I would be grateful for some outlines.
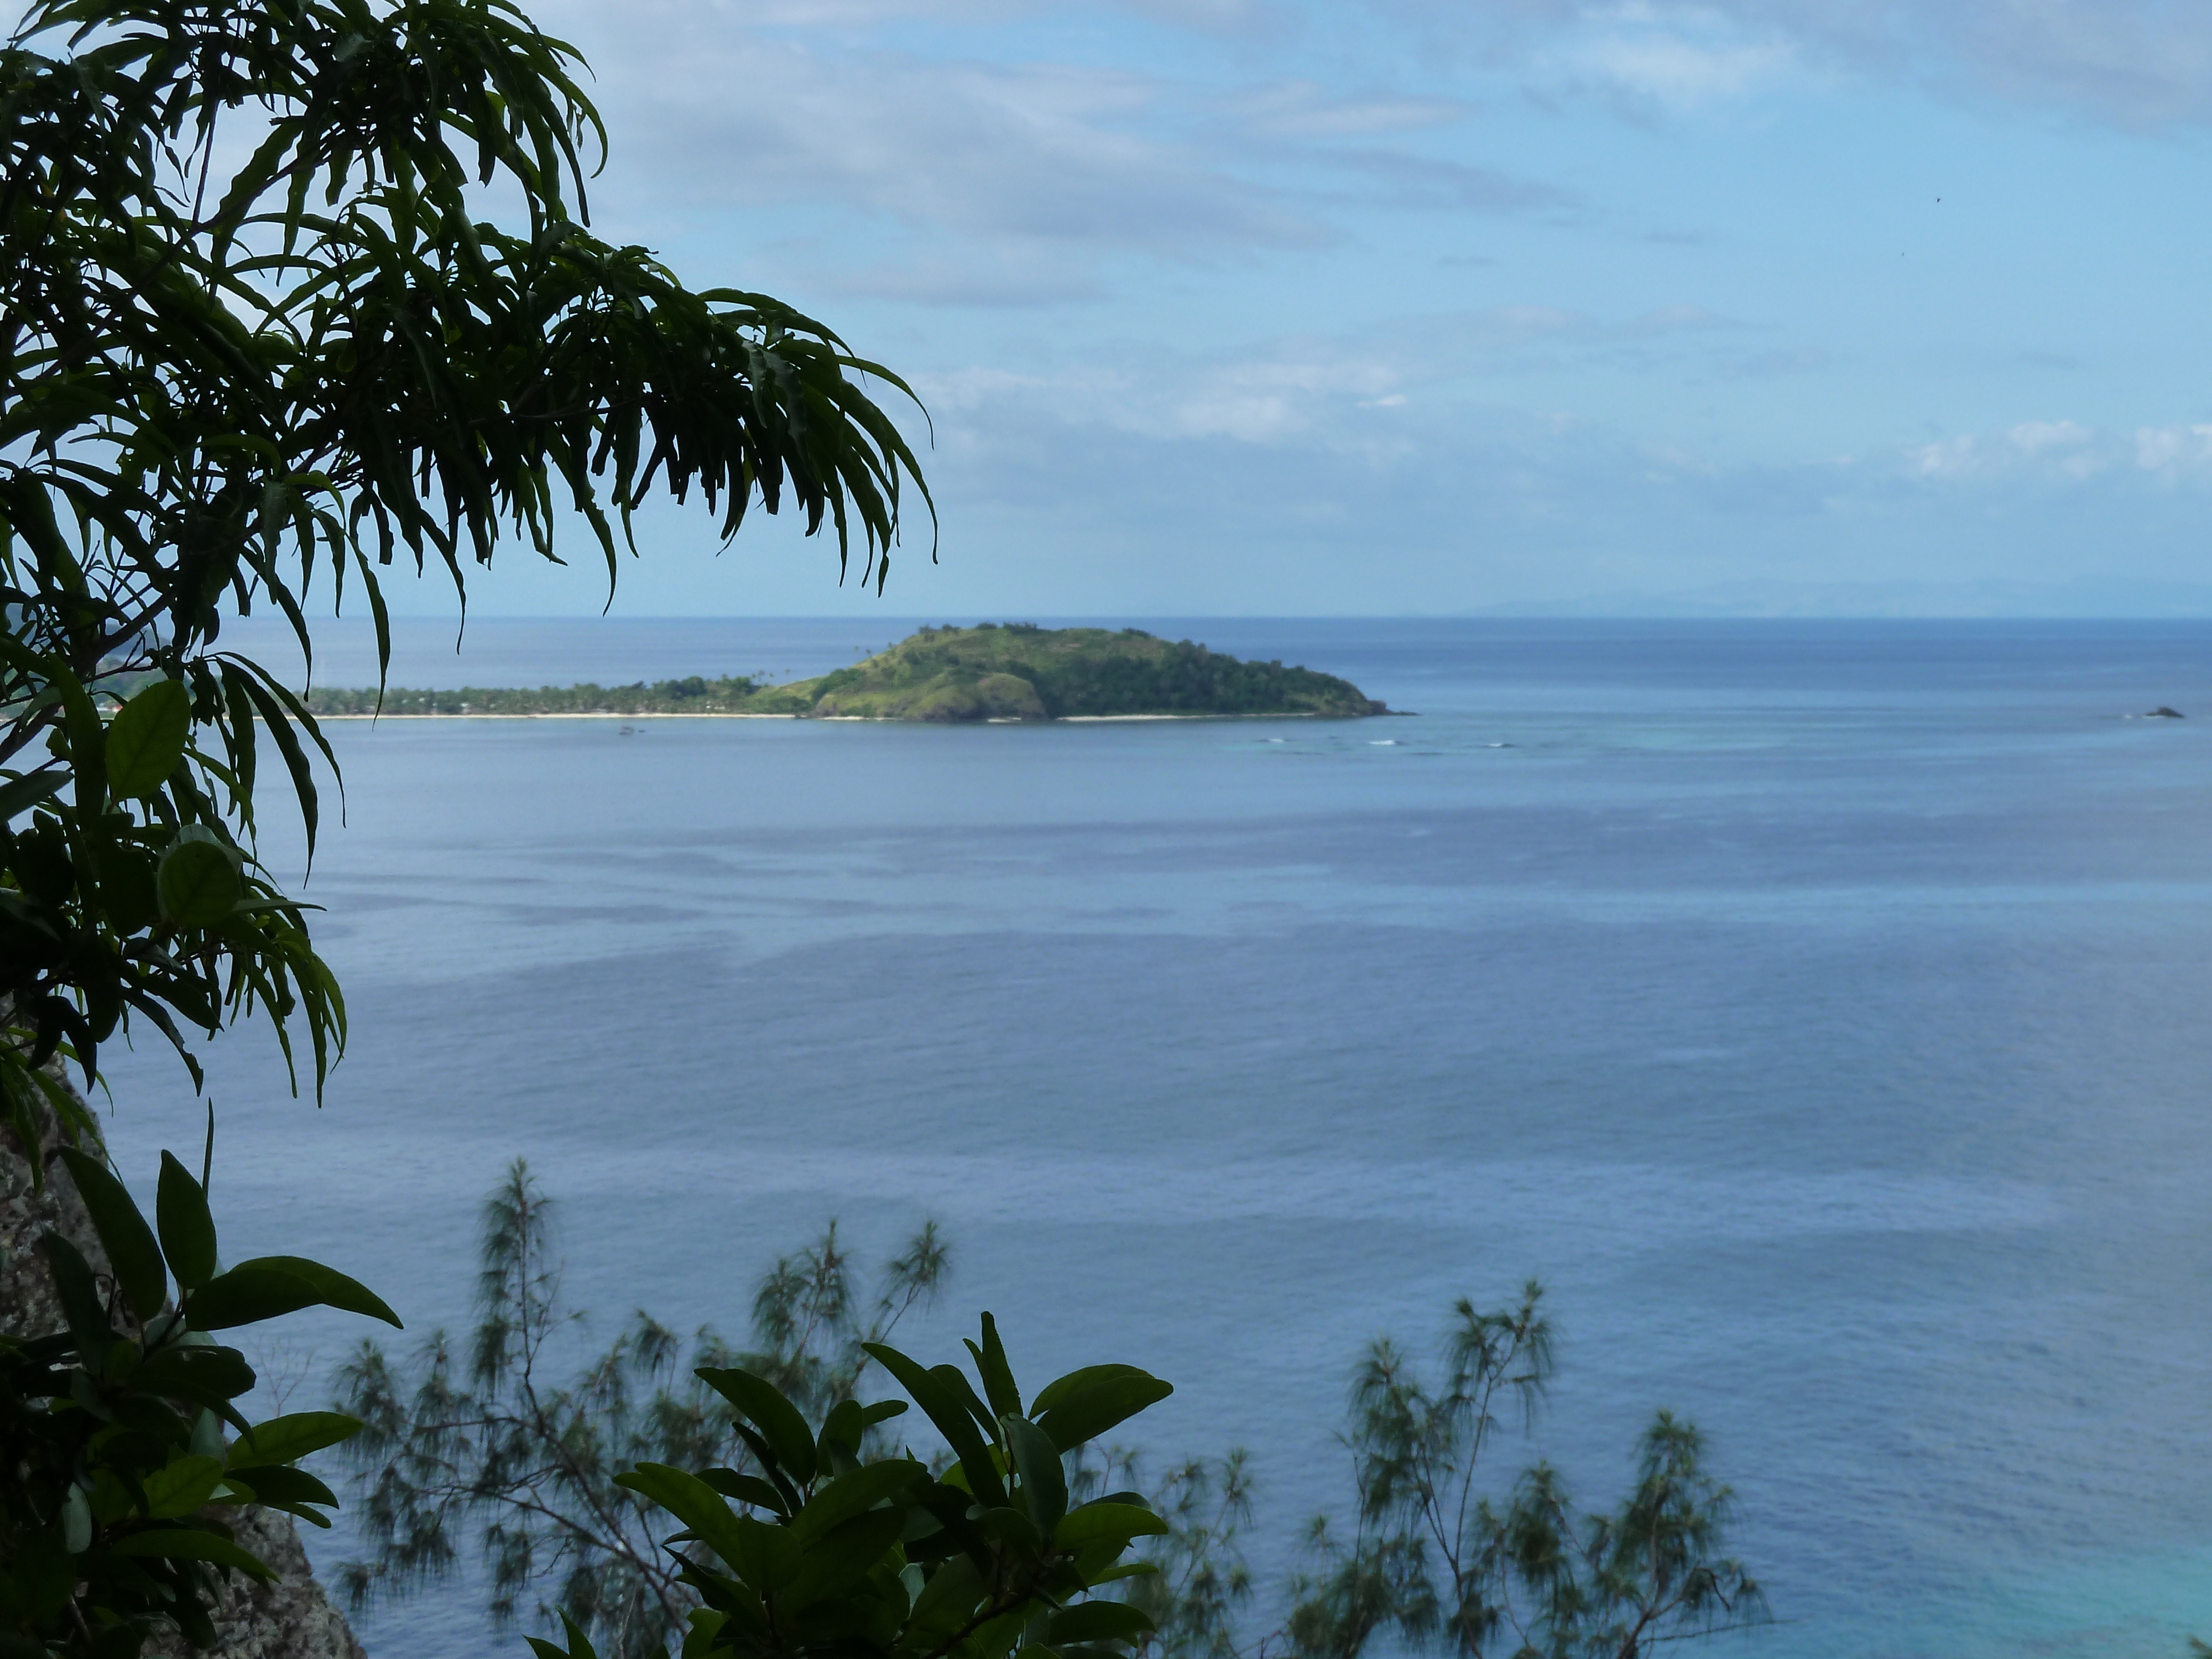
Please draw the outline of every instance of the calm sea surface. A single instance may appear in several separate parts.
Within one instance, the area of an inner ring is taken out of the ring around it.
[[[957,1251],[947,1302],[901,1340],[945,1358],[979,1307],[995,1311],[1025,1379],[1107,1358],[1145,1364],[1178,1384],[1145,1436],[1160,1455],[1250,1446],[1261,1477],[1258,1632],[1305,1516],[1346,1498],[1341,1393],[1361,1342],[1385,1330],[1425,1350],[1456,1296],[1498,1303],[1539,1275],[1564,1334],[1559,1386],[1534,1438],[1593,1502],[1625,1488],[1634,1435],[1658,1406],[1694,1418],[1741,1498],[1737,1550],[1767,1586],[1776,1625],[1716,1650],[1793,1659],[2164,1655],[2212,1617],[2212,625],[1205,622],[1153,628],[1345,675],[1419,719],[938,729],[769,721],[399,721],[336,727],[350,798],[309,884],[356,1028],[323,1109],[288,1098],[262,1033],[216,1044],[216,1204],[230,1256],[285,1249],[344,1266],[388,1294],[416,1333],[466,1319],[477,1200],[519,1155],[563,1203],[568,1291],[604,1337],[634,1308],[738,1330],[762,1268],[835,1217],[871,1255],[935,1216]],[[829,669],[912,626],[909,623],[507,623],[404,625],[395,684],[487,684]],[[118,1066],[112,1137],[127,1171],[199,1141],[199,1108],[150,1048]],[[459,1590],[368,1622],[377,1659],[499,1652]],[[270,1356],[308,1405],[354,1332],[333,1321]],[[362,683],[363,642],[349,634],[324,647],[319,682]],[[2127,719],[2164,702],[2203,719]]]

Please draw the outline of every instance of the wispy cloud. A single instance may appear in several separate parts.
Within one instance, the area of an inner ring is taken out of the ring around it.
[[[1020,305],[1099,297],[1115,286],[1118,258],[1194,265],[1337,246],[1353,210],[1525,216],[1572,212],[1578,198],[1550,184],[1419,147],[1419,140],[1467,121],[1474,107],[1460,98],[1374,86],[1347,90],[1297,77],[1253,78],[1231,87],[1161,73],[1124,54],[1078,62],[988,54],[975,27],[1066,8],[972,0],[932,15],[933,51],[917,51],[901,0],[832,0],[825,8],[740,9],[717,0],[644,0],[617,9],[554,0],[544,19],[585,47],[619,139],[605,201],[620,202],[629,216],[704,215],[769,208],[857,215],[881,228],[871,258],[825,258],[818,274],[826,290],[944,304]]]
[[[1691,444],[1655,443],[1601,420],[1512,408],[1485,398],[1395,341],[1312,339],[1235,356],[1108,362],[1026,377],[975,372],[928,386],[945,441],[951,546],[976,515],[1065,525],[1066,545],[1107,550],[1194,605],[1225,603],[1224,573],[1264,568],[1287,596],[1342,587],[1328,561],[1357,558],[1364,604],[1409,610],[1644,582],[1663,586],[1759,575],[1891,580],[2033,574],[2054,580],[2093,576],[2118,559],[2142,579],[2193,575],[2194,524],[2212,487],[2212,423],[2156,425],[2118,431],[2050,416],[1933,443],[1899,444],[1814,461],[1756,461]],[[1532,311],[1439,324],[1437,357],[1463,368],[1475,340],[1620,338],[1629,325]],[[1219,566],[1180,574],[1163,550],[1198,547]]]
[[[2212,118],[2212,5],[2075,0],[1370,0],[1335,10],[1269,0],[551,0],[538,9],[590,52],[618,148],[600,204],[639,237],[805,301],[917,381],[938,423],[932,470],[951,565],[990,544],[1012,568],[1049,546],[1058,581],[1097,580],[1082,605],[1112,609],[1123,575],[1153,560],[1158,603],[1236,604],[1182,587],[1199,536],[1228,564],[1308,550],[1310,602],[1454,591],[1472,605],[1531,587],[1735,579],[1769,558],[1904,575],[2032,556],[2039,574],[2070,574],[2089,547],[2150,562],[2194,544],[2212,492],[2212,427],[2166,417],[2195,413],[2185,233],[2150,245],[2193,151],[2084,131],[2090,122],[2154,131]],[[1942,155],[1916,217],[1928,147],[1900,138],[1899,86],[1954,100],[1928,129],[1991,137]],[[2098,171],[2117,152],[2142,164],[2107,191]],[[2124,292],[2124,318],[2082,298]],[[2020,106],[2084,119],[2019,121]]]
[[[1376,92],[1346,94],[1334,92],[1310,80],[1278,81],[1239,93],[1226,101],[1226,112],[1252,135],[1268,139],[1294,141],[1368,137],[1381,133],[1419,131],[1457,124],[1475,112],[1474,105],[1459,98],[1405,95]]]
[[[652,88],[633,89],[626,125],[647,177],[659,173],[694,203],[834,202],[912,224],[960,233],[1146,250],[1184,258],[1225,247],[1319,246],[1332,233],[1278,190],[1233,176],[1181,146],[1141,130],[1163,94],[1159,83],[1133,72],[1069,67],[932,62],[895,52],[822,55],[800,45],[734,33],[674,43],[650,69]]]
[[[1571,191],[1487,167],[1399,151],[1361,148],[1321,151],[1306,158],[1309,163],[1347,173],[1361,181],[1365,203],[1491,215],[1561,214],[1580,208],[1580,198]]]
[[[1803,70],[1839,70],[1909,80],[1954,96],[1992,97],[2070,110],[2124,128],[2149,130],[2212,121],[2212,9],[2160,0],[1496,0],[1474,9],[1442,0],[1374,0],[1379,9],[1493,64],[1515,64],[1544,87],[1600,90],[1654,106],[1684,106],[1763,91]]]
[[[1286,337],[1231,352],[1207,354],[1123,348],[1050,372],[1016,375],[978,368],[925,380],[920,389],[939,416],[980,419],[988,404],[1013,404],[1060,422],[1097,423],[1158,439],[1218,438],[1251,446],[1316,446],[1369,453],[1404,449],[1408,429],[1365,416],[1419,406],[1422,419],[1437,420],[1439,391],[1564,356],[1608,357],[1733,330],[1730,321],[1696,307],[1679,305],[1612,320],[1557,307],[1514,306],[1398,319],[1356,335]]]
[[[2212,483],[2212,424],[2192,423],[2139,428],[2134,434],[2134,459],[2138,469],[2168,484]]]
[[[1912,478],[1948,483],[2007,483],[2027,486],[2077,485],[2100,479],[2137,487],[2212,489],[2212,422],[2181,422],[2142,426],[2128,430],[2096,428],[2069,419],[2033,419],[1998,431],[1965,434],[1905,447],[1901,456],[1904,471]]]

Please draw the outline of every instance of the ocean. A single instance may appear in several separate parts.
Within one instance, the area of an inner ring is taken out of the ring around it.
[[[1156,1458],[1249,1447],[1259,1483],[1249,1635],[1267,1630],[1307,1516],[1349,1504],[1343,1390],[1363,1343],[1383,1332],[1427,1354],[1458,1296],[1498,1305],[1537,1276],[1563,1336],[1551,1403],[1498,1470],[1548,1455],[1593,1504],[1626,1491],[1635,1436],[1658,1407],[1694,1419],[1739,1502],[1732,1547],[1765,1586],[1775,1622],[1715,1648],[1780,1659],[2179,1655],[2212,1611],[2212,623],[1130,620],[1160,633],[1344,675],[1414,719],[938,728],[735,720],[387,721],[332,726],[347,781],[307,887],[356,1026],[324,1105],[289,1097],[266,1032],[241,1029],[209,1049],[225,1252],[313,1255],[379,1287],[421,1334],[467,1322],[477,1200],[518,1156],[559,1201],[568,1295],[603,1339],[635,1309],[740,1332],[762,1271],[832,1219],[871,1258],[935,1217],[956,1252],[945,1299],[899,1340],[934,1361],[991,1309],[1026,1380],[1103,1358],[1141,1364],[1176,1384],[1140,1437]],[[824,672],[915,625],[914,622],[495,622],[403,623],[393,684],[449,685]],[[204,1107],[147,1040],[113,1065],[112,1145],[135,1182],[165,1146],[198,1152]],[[519,1638],[486,1638],[465,1584],[366,1620],[375,1659],[522,1651]],[[331,1318],[261,1357],[305,1407],[361,1329]],[[318,681],[364,684],[366,641],[354,630],[323,642]],[[272,830],[270,861],[296,879],[298,852]]]

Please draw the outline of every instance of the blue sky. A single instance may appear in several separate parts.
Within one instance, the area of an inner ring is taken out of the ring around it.
[[[1928,596],[2026,583],[2067,608],[2126,611],[2191,603],[2162,584],[2212,582],[2212,8],[2159,0],[1137,0],[1089,6],[1026,0],[540,0],[532,15],[586,51],[615,146],[593,204],[601,233],[653,246],[691,283],[765,289],[812,312],[915,381],[934,419],[939,562],[912,538],[881,601],[836,584],[834,553],[771,526],[712,557],[704,515],[653,513],[617,613],[1007,615],[1457,613],[1624,595],[1793,591],[1804,583]],[[605,594],[588,568],[547,573],[510,554],[471,593],[489,614],[595,611]],[[427,586],[407,608],[450,606]]]

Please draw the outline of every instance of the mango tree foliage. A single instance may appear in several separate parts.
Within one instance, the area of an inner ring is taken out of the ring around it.
[[[225,616],[272,610],[307,646],[309,602],[365,604],[389,654],[381,579],[396,558],[463,579],[507,538],[552,560],[560,526],[595,545],[612,580],[635,511],[656,492],[700,496],[726,540],[754,509],[794,511],[881,591],[907,491],[926,496],[909,446],[864,383],[907,387],[818,323],[758,293],[686,288],[644,249],[602,242],[587,230],[586,174],[605,149],[575,52],[497,0],[37,0],[0,56],[0,1108],[22,1129],[40,1098],[67,1119],[76,1110],[41,1068],[61,1053],[96,1079],[99,1045],[135,1018],[177,1044],[256,1008],[272,1016],[289,1061],[300,1031],[317,1087],[345,1037],[344,1003],[295,902],[255,856],[254,787],[264,767],[279,766],[304,816],[310,858],[320,818],[315,767],[331,752],[300,699],[263,665],[220,643]]]

